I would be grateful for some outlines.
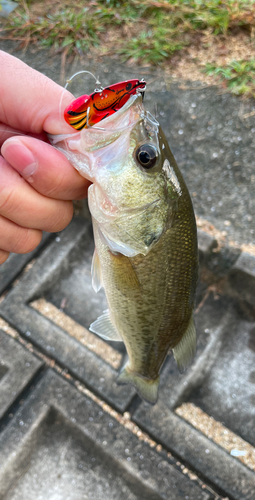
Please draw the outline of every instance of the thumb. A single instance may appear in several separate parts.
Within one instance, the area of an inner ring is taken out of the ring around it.
[[[63,116],[64,110],[74,98],[69,92],[44,75],[28,66],[18,59],[0,50],[0,65],[1,69],[0,90],[0,122],[4,123],[11,127],[30,133],[40,134],[44,131],[51,134],[70,133],[74,131],[65,121]]]

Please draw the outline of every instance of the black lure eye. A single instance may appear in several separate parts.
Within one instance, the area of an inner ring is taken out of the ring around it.
[[[130,83],[129,83],[126,85],[126,89],[127,91],[131,89],[132,88],[132,84]]]
[[[136,154],[136,158],[139,163],[143,168],[148,169],[152,168],[156,163],[158,157],[158,153],[157,149],[153,146],[149,144],[144,144],[137,149]]]

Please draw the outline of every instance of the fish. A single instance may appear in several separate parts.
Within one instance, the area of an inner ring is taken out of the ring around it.
[[[172,351],[180,371],[185,370],[194,357],[196,349],[196,330],[193,317],[194,302],[198,276],[198,255],[196,222],[189,192],[162,130],[157,120],[144,109],[141,95],[133,95],[118,112],[104,120],[104,130],[93,127],[82,130],[78,133],[53,138],[52,143],[63,152],[75,168],[92,183],[88,191],[88,199],[93,225],[95,248],[92,264],[92,282],[95,292],[104,287],[109,309],[91,324],[90,330],[104,339],[124,342],[128,356],[128,361],[119,375],[117,382],[121,384],[131,384],[142,398],[153,405],[157,402],[160,372],[167,355]]]
[[[116,83],[104,88],[96,90],[91,95],[83,95],[74,100],[64,111],[64,120],[75,129],[80,130],[86,127],[92,126],[106,118],[120,109],[127,101],[130,97],[138,92],[144,92],[146,88],[146,83],[144,80],[133,79]]]

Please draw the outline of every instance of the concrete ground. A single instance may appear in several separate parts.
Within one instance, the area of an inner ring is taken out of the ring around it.
[[[255,260],[254,252],[255,206],[253,193],[255,185],[254,155],[255,147],[255,104],[221,92],[219,88],[196,83],[171,81],[158,71],[137,67],[122,67],[114,60],[106,63],[88,60],[82,67],[77,63],[65,68],[66,78],[80,69],[88,69],[98,75],[104,85],[132,77],[144,77],[148,82],[144,104],[152,113],[156,112],[192,195],[199,228],[200,277],[195,316],[198,334],[197,354],[192,366],[180,376],[171,355],[167,359],[162,371],[158,403],[153,407],[143,402],[131,387],[116,385],[117,373],[126,360],[126,353],[122,344],[105,342],[88,331],[89,324],[106,308],[104,293],[95,294],[91,286],[90,266],[94,247],[90,219],[85,208],[62,233],[55,235],[46,234],[39,248],[26,256],[12,255],[0,270],[0,500],[120,499],[139,500],[181,499],[208,500],[216,499],[251,500],[255,498]],[[29,64],[57,81],[61,82],[61,59],[44,51],[16,52],[13,44],[1,43],[0,48],[12,52]],[[93,91],[93,81],[85,76],[72,91],[77,94]]]

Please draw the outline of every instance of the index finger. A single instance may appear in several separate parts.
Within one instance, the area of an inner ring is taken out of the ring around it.
[[[1,69],[0,90],[0,121],[11,127],[27,132],[39,134],[44,131],[51,134],[72,133],[73,129],[66,123],[63,116],[64,110],[67,106],[74,98],[71,93],[61,87],[46,76],[28,66],[24,63],[15,57],[0,50],[0,65]]]
[[[64,200],[83,199],[87,194],[87,190],[89,183],[86,179],[79,174],[62,153],[44,142],[31,137],[24,136],[7,139],[1,149],[1,154],[12,167],[21,174],[26,181],[31,184],[34,189],[45,196],[52,198]]]

